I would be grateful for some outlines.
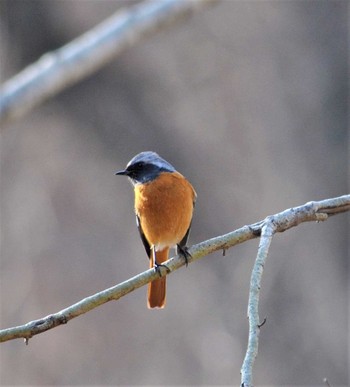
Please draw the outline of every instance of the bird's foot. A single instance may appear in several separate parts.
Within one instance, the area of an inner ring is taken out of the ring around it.
[[[178,254],[182,255],[185,260],[186,266],[186,267],[188,266],[188,262],[189,258],[192,258],[191,254],[189,253],[188,248],[187,246],[180,246],[178,243],[177,246]]]
[[[155,260],[155,263],[154,268],[157,273],[158,273],[159,277],[162,277],[161,270],[160,268],[163,267],[165,268],[168,274],[172,271],[164,264],[158,264]]]

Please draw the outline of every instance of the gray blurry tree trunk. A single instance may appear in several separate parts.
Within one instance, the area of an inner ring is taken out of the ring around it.
[[[81,36],[56,51],[45,54],[36,62],[32,64],[11,79],[5,82],[0,90],[0,124],[18,118],[47,99],[91,74],[113,59],[125,49],[134,45],[144,38],[166,27],[185,16],[189,15],[206,5],[211,4],[219,0],[149,0],[133,6],[120,10],[103,22]]]

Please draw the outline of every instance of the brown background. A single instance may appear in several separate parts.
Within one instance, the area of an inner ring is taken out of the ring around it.
[[[153,149],[176,166],[193,184],[199,194],[190,242],[195,243],[262,219],[267,215],[310,201],[341,195],[348,191],[347,124],[347,14],[347,1],[224,1],[134,46],[96,74],[51,99],[21,119],[3,128],[1,137],[1,328],[18,325],[57,311],[89,295],[120,282],[146,269],[148,262],[135,225],[132,190],[126,179],[113,176],[136,152]],[[168,305],[164,311],[147,311],[145,287],[74,320],[69,324],[33,338],[27,347],[19,340],[1,344],[1,383],[7,385],[123,385],[238,385],[247,341],[248,325],[246,317],[249,278],[259,241],[252,241],[227,251],[226,258],[218,252],[168,277]],[[261,317],[268,316],[262,332],[255,372],[256,385],[320,385],[326,376],[332,385],[348,385],[348,347],[347,253],[349,232],[346,215],[339,215],[322,224],[304,224],[274,238],[264,274],[260,308]],[[128,1],[24,1],[1,1],[1,51],[2,79],[9,78],[48,51],[56,49],[99,23]]]

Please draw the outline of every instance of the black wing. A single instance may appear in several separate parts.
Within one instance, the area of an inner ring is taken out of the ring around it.
[[[136,215],[136,221],[139,233],[144,246],[147,254],[148,258],[150,258],[151,249],[149,244],[143,232],[138,215]]]
[[[190,233],[192,221],[191,222],[187,231],[185,235],[182,240],[178,243],[178,247],[179,245],[181,249],[182,248],[186,247],[187,241]],[[195,199],[193,202],[193,210],[195,207]]]
[[[180,247],[181,248],[187,247],[186,246],[189,235],[191,227],[191,223],[184,237],[183,238],[178,244]]]

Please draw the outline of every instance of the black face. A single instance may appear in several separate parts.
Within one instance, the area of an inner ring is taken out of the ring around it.
[[[130,165],[123,171],[117,172],[116,174],[128,176],[134,183],[145,183],[154,179],[163,171],[167,170],[165,169],[153,164],[140,161],[134,164]]]

